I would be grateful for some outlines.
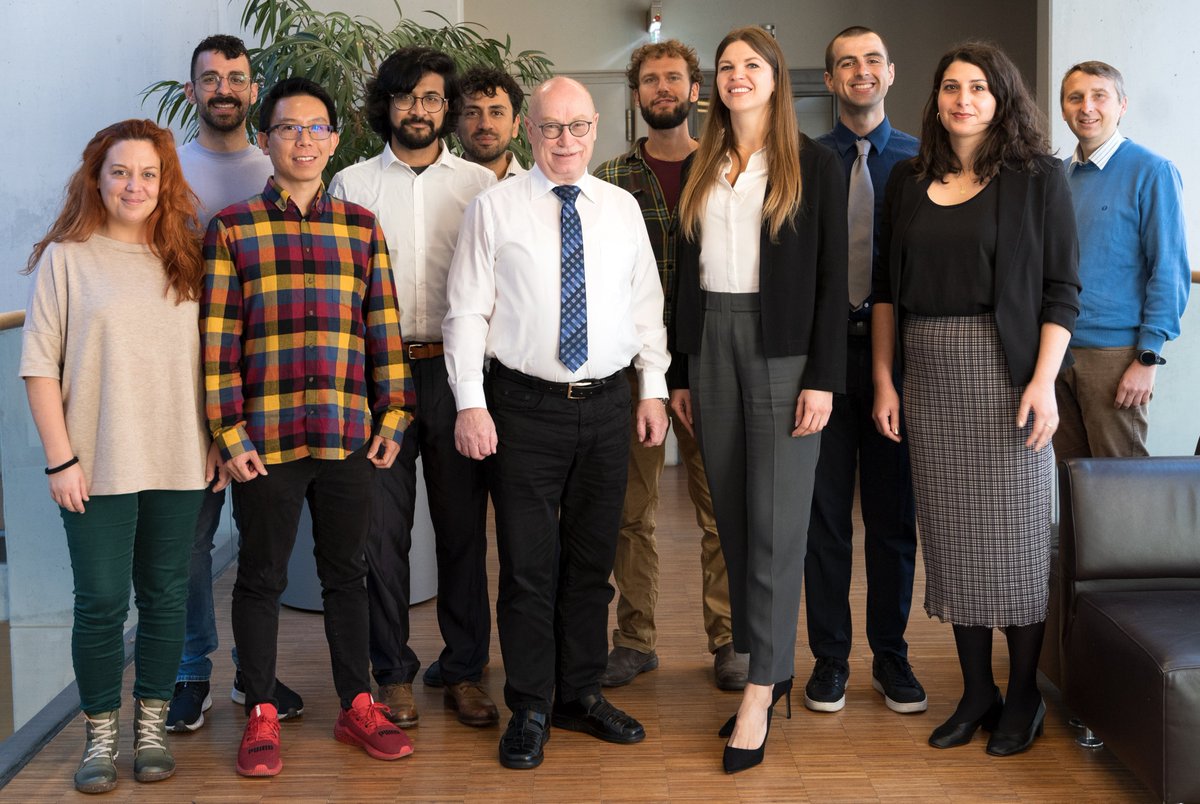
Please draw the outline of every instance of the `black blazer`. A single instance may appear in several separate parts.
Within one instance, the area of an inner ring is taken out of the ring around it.
[[[801,388],[844,392],[846,368],[848,294],[847,275],[847,190],[844,170],[836,154],[801,133],[800,165],[803,200],[795,218],[781,229],[778,242],[772,242],[765,222],[760,232],[760,295],[763,345],[766,357],[808,355]],[[700,241],[680,236],[677,246],[677,272],[670,331],[673,354],[699,354],[704,317],[703,291],[700,286]],[[667,381],[672,388],[688,388],[687,361],[673,358]]]
[[[1023,386],[1032,379],[1039,348],[1041,323],[1057,323],[1071,332],[1079,309],[1078,248],[1074,211],[1061,160],[1043,156],[1037,174],[1003,168],[994,180],[999,194],[994,298],[997,327],[1014,385]],[[874,270],[874,287],[877,301],[896,303],[905,266],[904,235],[921,203],[925,202],[930,179],[917,180],[914,159],[897,164],[889,178],[880,230],[879,258]],[[901,310],[895,309],[897,356],[903,355],[900,346]]]

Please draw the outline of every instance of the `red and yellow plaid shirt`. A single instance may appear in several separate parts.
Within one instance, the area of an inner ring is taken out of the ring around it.
[[[365,444],[372,434],[373,412],[378,433],[399,443],[416,401],[401,337],[393,279],[383,235],[372,212],[320,191],[305,217],[286,192],[269,179],[263,194],[221,210],[210,222],[204,246],[206,269],[200,323],[203,343],[207,415],[211,431],[226,459],[256,449],[265,464],[279,464],[303,458],[341,459]]]

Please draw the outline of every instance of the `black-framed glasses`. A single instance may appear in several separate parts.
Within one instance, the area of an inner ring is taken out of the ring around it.
[[[576,120],[568,124],[564,124],[555,122],[544,123],[536,126],[541,131],[544,138],[552,140],[560,138],[564,129],[568,131],[573,137],[580,138],[586,136],[591,129],[594,121],[586,120]]]
[[[237,72],[222,76],[214,72],[207,72],[196,78],[196,83],[209,91],[217,91],[223,81],[234,92],[242,92],[249,88],[253,81],[251,77],[245,73]]]
[[[392,105],[398,111],[407,111],[413,108],[419,98],[410,93],[398,93],[391,96]],[[427,112],[436,113],[446,105],[446,99],[435,94],[427,94],[419,97],[422,108]]]
[[[302,132],[307,130],[312,140],[327,140],[334,132],[333,126],[326,124],[314,124],[306,126],[295,124],[277,124],[266,129],[267,134],[274,132],[283,140],[295,141],[300,139]]]

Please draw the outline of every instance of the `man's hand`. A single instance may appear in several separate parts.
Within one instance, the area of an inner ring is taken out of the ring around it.
[[[792,437],[802,437],[820,432],[828,423],[833,408],[833,393],[828,391],[805,389],[798,395]]]
[[[455,427],[455,447],[463,456],[477,460],[481,460],[495,453],[499,444],[493,420],[486,408],[466,408],[458,412]]]
[[[381,469],[390,468],[398,454],[400,447],[399,443],[379,435],[374,435],[366,456],[376,468]]]
[[[236,482],[247,482],[268,473],[256,450],[250,450],[232,458],[225,463],[224,467]]]
[[[1148,404],[1153,390],[1157,366],[1145,366],[1135,359],[1124,372],[1119,382],[1113,406],[1119,409],[1136,407]]]
[[[690,389],[677,389],[670,392],[670,406],[690,434],[695,437],[694,429],[692,403]]]
[[[650,398],[639,400],[636,412],[636,424],[638,441],[646,448],[660,446],[665,439],[668,423],[665,405],[658,399]]]

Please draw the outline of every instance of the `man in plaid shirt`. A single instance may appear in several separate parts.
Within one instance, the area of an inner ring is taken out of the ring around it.
[[[382,760],[411,754],[411,743],[370,697],[365,549],[373,472],[393,464],[415,400],[402,344],[392,275],[382,232],[370,211],[325,194],[321,175],[337,143],[336,110],[326,91],[306,78],[291,78],[274,86],[261,104],[258,145],[271,158],[274,174],[261,195],[222,210],[210,223],[205,242],[206,276],[201,311],[207,414],[227,472],[234,478],[242,538],[232,611],[233,631],[241,661],[248,718],[236,769],[245,776],[272,776],[282,769],[274,685],[279,598],[287,583],[287,567],[304,501],[310,506],[334,681],[342,706],[334,736]]]
[[[684,162],[699,145],[688,132],[688,115],[699,94],[701,72],[694,49],[676,40],[644,45],[634,51],[627,72],[627,81],[650,132],[627,153],[599,165],[594,175],[632,193],[639,202],[655,254],[666,300],[664,319],[669,325],[675,266],[675,221]],[[659,485],[666,449],[662,447],[631,449],[626,492],[613,575],[620,592],[612,647],[602,681],[604,687],[629,684],[638,674],[657,668],[655,612],[660,574],[654,527]],[[679,451],[688,476],[688,488],[701,530],[702,605],[709,652],[713,654],[716,686],[727,691],[744,688],[749,658],[733,649],[727,573],[716,527],[705,471],[697,442],[687,427],[671,412]],[[636,371],[626,372],[636,401],[638,395]]]

